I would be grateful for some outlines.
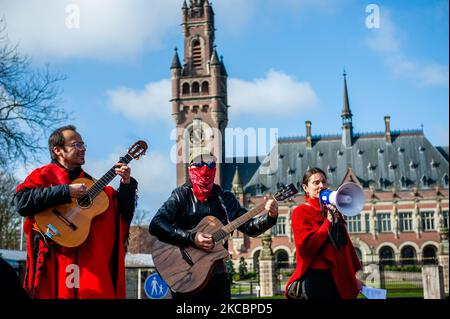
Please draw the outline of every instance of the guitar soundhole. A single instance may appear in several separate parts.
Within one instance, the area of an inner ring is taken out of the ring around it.
[[[89,195],[86,194],[79,198],[77,200],[78,205],[83,208],[87,208],[91,206],[92,205],[92,201]]]

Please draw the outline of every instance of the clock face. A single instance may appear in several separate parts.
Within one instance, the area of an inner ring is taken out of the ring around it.
[[[208,142],[208,140],[212,139],[211,132],[211,127],[206,123],[198,119],[195,119],[189,131],[189,141],[191,145],[192,146],[197,147],[201,146],[205,146],[205,142]]]

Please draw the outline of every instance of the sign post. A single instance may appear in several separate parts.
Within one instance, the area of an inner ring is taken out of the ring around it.
[[[162,299],[167,296],[168,292],[169,292],[169,288],[167,285],[158,274],[159,273],[154,273],[147,277],[145,281],[144,286],[144,290],[148,298],[153,299]]]

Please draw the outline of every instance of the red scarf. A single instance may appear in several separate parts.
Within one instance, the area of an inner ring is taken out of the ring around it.
[[[24,231],[28,237],[28,246],[26,272],[23,285],[32,297],[38,299],[53,299],[57,298],[72,299],[125,298],[125,251],[123,243],[127,235],[128,229],[127,223],[120,217],[120,223],[118,259],[117,290],[114,289],[111,277],[111,254],[113,250],[115,238],[114,232],[117,209],[117,192],[108,185],[104,190],[108,197],[110,205],[107,210],[92,220],[90,234],[84,243],[75,249],[68,249],[57,246],[52,249],[39,240],[35,242],[32,228],[34,221],[33,216],[27,217],[24,226]],[[67,184],[71,183],[67,170],[55,164],[50,164],[33,171],[18,187],[16,191],[26,188],[42,188],[56,185]],[[79,269],[79,288],[66,286],[66,281],[73,272],[69,272],[71,265],[77,265]],[[85,175],[81,170],[79,178]]]
[[[193,192],[195,196],[199,201],[204,202],[209,196],[211,194],[214,183],[216,168],[210,169],[205,165],[202,167],[197,167],[193,166],[189,168],[190,181],[191,181],[193,188]]]

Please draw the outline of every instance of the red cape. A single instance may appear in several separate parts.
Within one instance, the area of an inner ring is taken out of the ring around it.
[[[321,253],[327,262],[338,291],[342,299],[353,299],[357,297],[359,290],[355,275],[358,270],[361,269],[361,265],[347,232],[347,244],[336,250],[332,245],[328,239],[328,231],[331,227],[330,221],[322,216],[318,200],[307,198],[307,201],[312,205],[301,204],[294,209],[292,216],[292,226],[296,250],[296,268],[286,285],[285,294],[288,286],[294,281],[300,278],[308,269],[316,254]]]
[[[77,248],[67,249],[54,244],[49,247],[41,240],[34,241],[33,227],[34,219],[31,215],[24,223],[24,231],[28,238],[28,245],[26,271],[24,281],[24,287],[32,297],[42,299],[67,298],[71,299],[76,298],[84,299],[101,298],[125,298],[125,248],[123,244],[128,232],[128,224],[119,216],[120,223],[118,255],[117,289],[114,289],[111,270],[111,259],[115,241],[115,224],[117,209],[117,192],[111,187],[105,187],[104,191],[108,196],[110,204],[107,210],[93,219],[88,237],[84,243]],[[16,192],[24,188],[41,188],[70,183],[68,171],[56,164],[50,164],[35,170],[17,187]],[[79,271],[79,287],[73,284],[77,267]],[[79,177],[85,176],[83,171]]]

